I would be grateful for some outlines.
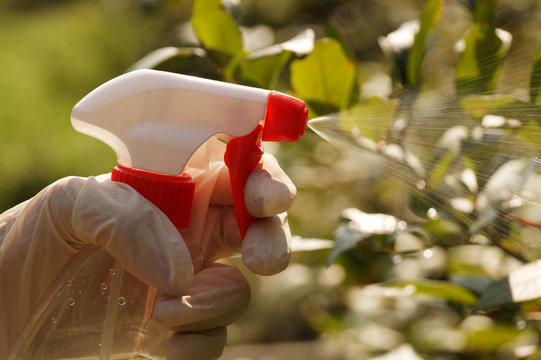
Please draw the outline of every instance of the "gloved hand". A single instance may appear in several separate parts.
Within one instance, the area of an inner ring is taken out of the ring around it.
[[[132,275],[157,289],[161,294],[154,306],[154,319],[176,332],[168,343],[168,359],[210,359],[219,357],[225,344],[225,326],[237,320],[244,312],[249,302],[249,286],[239,271],[232,267],[216,263],[216,260],[240,250],[245,264],[254,272],[267,275],[281,271],[289,261],[289,230],[284,212],[290,207],[296,189],[271,156],[265,156],[260,167],[251,174],[245,189],[245,199],[249,210],[257,219],[249,229],[243,242],[238,235],[231,206],[232,202],[227,171],[223,163],[214,163],[207,173],[191,169],[197,187],[191,227],[179,233],[161,211],[126,184],[111,182],[107,176],[84,178],[69,177],[59,180],[42,191],[32,199],[13,208],[0,215],[0,306],[3,316],[0,326],[0,358],[7,358],[29,322],[33,321],[40,304],[57,290],[54,286],[65,270],[88,247],[102,247]],[[194,275],[191,258],[184,238],[197,258],[194,263],[202,270]],[[92,289],[80,289],[81,293]]]

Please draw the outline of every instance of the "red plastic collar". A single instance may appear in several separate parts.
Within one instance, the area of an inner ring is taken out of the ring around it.
[[[189,227],[193,200],[195,188],[195,184],[190,176],[184,173],[178,176],[167,175],[143,170],[130,168],[119,165],[112,169],[111,180],[128,184],[159,208],[169,218],[176,228],[180,229]]]

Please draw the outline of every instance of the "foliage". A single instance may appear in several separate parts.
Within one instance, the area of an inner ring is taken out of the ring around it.
[[[539,187],[538,159],[541,114],[539,110],[539,52],[534,59],[529,100],[496,93],[506,54],[511,44],[511,34],[495,27],[496,1],[478,0],[470,4],[472,23],[456,47],[459,52],[454,74],[455,92],[444,103],[440,113],[423,114],[421,107],[433,100],[425,94],[423,68],[441,25],[444,1],[427,0],[418,22],[411,22],[378,41],[393,63],[397,76],[392,97],[361,97],[360,65],[338,26],[330,23],[324,33],[330,36],[313,41],[313,32],[306,32],[291,42],[252,51],[244,50],[233,12],[216,0],[195,0],[191,21],[202,48],[165,50],[153,67],[174,70],[173,61],[191,59],[194,65],[202,58],[209,63],[199,75],[264,87],[282,86],[307,102],[313,115],[327,115],[310,124],[317,134],[341,148],[374,157],[389,167],[377,166],[376,170],[407,185],[408,208],[392,213],[369,213],[353,208],[344,209],[335,236],[335,245],[327,260],[329,265],[349,254],[357,259],[345,267],[350,272],[373,272],[371,280],[362,276],[355,281],[372,283],[366,289],[380,289],[379,298],[418,297],[417,307],[430,307],[436,323],[441,318],[438,330],[455,336],[442,342],[421,327],[433,320],[411,318],[398,327],[405,331],[403,341],[411,344],[415,352],[428,356],[439,354],[445,358],[493,357],[514,358],[517,348],[528,346],[533,355],[541,331],[536,323],[526,320],[538,317],[539,308],[533,305],[541,296],[537,284],[539,265],[535,262],[541,253],[529,250],[528,245],[536,242],[528,230],[541,227],[536,195],[527,195]],[[492,251],[511,265],[490,274],[473,260],[463,259],[459,255]],[[443,253],[446,260],[435,269],[418,272],[414,279],[398,271],[406,260],[429,263],[435,252]],[[422,139],[415,133],[424,126],[441,131],[438,140],[423,143],[425,152],[417,153],[410,148]],[[377,266],[383,253],[396,269],[385,272],[369,269]],[[451,126],[431,126],[447,116],[456,120]],[[176,71],[197,70],[199,66],[189,66],[179,62]],[[276,81],[285,74],[290,81]],[[467,328],[469,322],[482,324]]]

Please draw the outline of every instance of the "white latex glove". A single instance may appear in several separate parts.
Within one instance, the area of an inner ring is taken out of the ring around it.
[[[127,185],[110,181],[107,176],[84,178],[69,177],[59,180],[42,191],[32,199],[13,208],[0,215],[0,309],[2,316],[0,323],[0,358],[7,358],[27,323],[32,321],[41,300],[46,297],[67,264],[75,259],[80,250],[93,246],[102,247],[130,273],[163,293],[155,306],[155,318],[177,332],[169,342],[168,357],[183,359],[210,359],[219,357],[225,344],[225,326],[239,318],[247,307],[250,295],[248,285],[238,270],[229,266],[214,264],[214,260],[239,250],[241,245],[232,216],[227,171],[222,164],[215,164],[209,172],[193,174],[198,186],[192,227],[180,234],[162,212]],[[272,158],[265,157],[261,167],[252,174],[246,187],[245,197],[250,211],[254,216],[265,216],[251,226],[242,245],[243,260],[253,271],[263,274],[271,274],[283,270],[289,259],[289,230],[284,215],[274,216],[290,207],[295,192],[294,187]],[[194,276],[191,259],[183,237],[193,246],[199,246],[201,271]]]

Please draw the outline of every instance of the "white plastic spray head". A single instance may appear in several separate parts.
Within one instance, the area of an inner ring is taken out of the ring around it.
[[[175,175],[180,174],[191,156],[203,142],[216,133],[225,133],[234,137],[247,135],[256,128],[260,120],[264,119],[267,99],[271,91],[154,70],[137,70],[118,77],[98,87],[76,104],[72,112],[72,125],[78,131],[94,137],[109,145],[117,155],[119,164],[126,167],[146,170],[164,174]]]

